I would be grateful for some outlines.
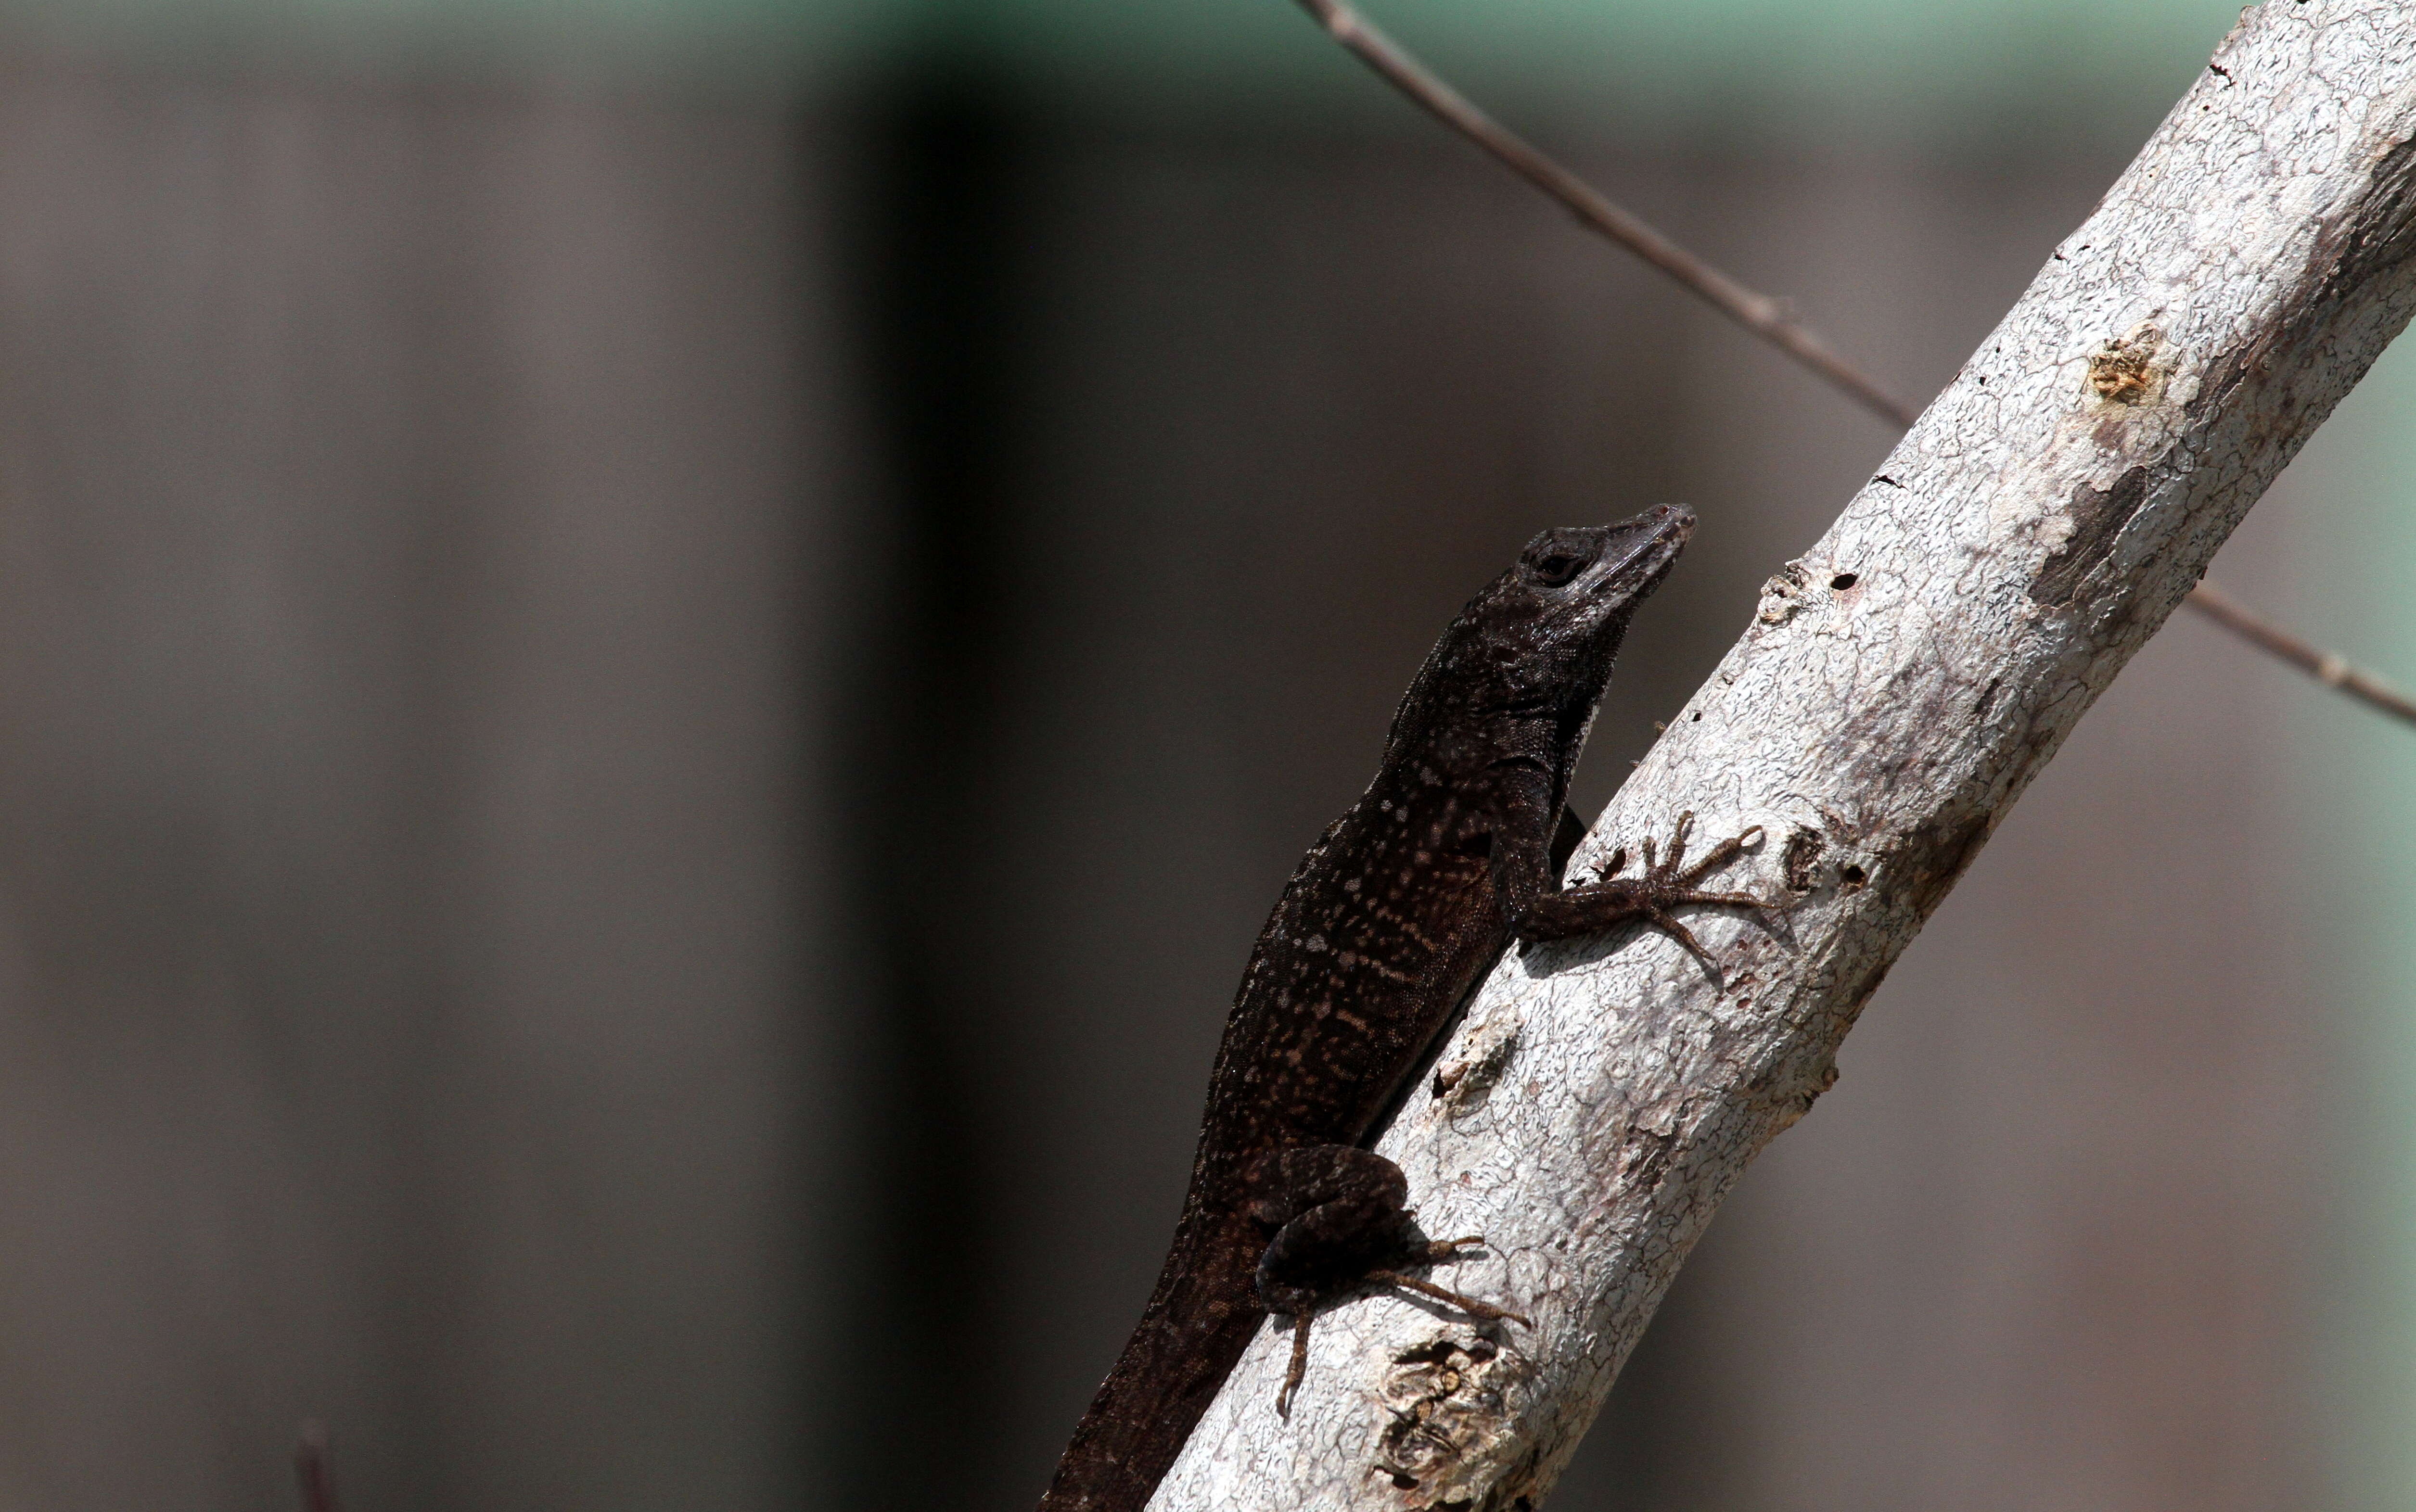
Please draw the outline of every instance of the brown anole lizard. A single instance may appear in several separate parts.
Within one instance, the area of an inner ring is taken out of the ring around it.
[[[1683,816],[1664,860],[1646,843],[1644,874],[1563,891],[1560,872],[1584,828],[1565,806],[1569,781],[1632,612],[1664,577],[1694,528],[1688,510],[1666,504],[1617,525],[1546,531],[1448,626],[1398,707],[1376,779],[1306,853],[1261,932],[1219,1045],[1191,1182],[1173,1245],[1140,1325],[1080,1424],[1041,1506],[1044,1512],[1139,1512],[1267,1314],[1290,1315],[1295,1347],[1280,1409],[1300,1380],[1312,1312],[1369,1281],[1417,1290],[1492,1322],[1518,1315],[1406,1274],[1482,1240],[1428,1240],[1412,1220],[1403,1172],[1368,1148],[1382,1118],[1487,969],[1510,944],[1580,936],[1637,919],[1670,934],[1710,968],[1709,955],[1669,910],[1699,903],[1769,908],[1751,894],[1699,891],[1703,879],[1743,852],[1755,831],[1724,842],[1687,867]]]

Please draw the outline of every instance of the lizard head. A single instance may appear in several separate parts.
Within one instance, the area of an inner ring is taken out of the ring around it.
[[[1445,631],[1397,714],[1392,741],[1417,742],[1444,732],[1473,734],[1471,725],[1514,720],[1538,729],[1548,720],[1552,741],[1571,765],[1606,685],[1623,634],[1638,606],[1659,585],[1691,534],[1696,516],[1683,505],[1663,504],[1613,525],[1549,529],[1533,537],[1516,563],[1472,600]]]
[[[1530,542],[1517,564],[1470,605],[1472,612],[1490,603],[1499,621],[1531,619],[1537,624],[1583,636],[1597,636],[1607,624],[1623,626],[1638,603],[1657,587],[1692,534],[1696,516],[1683,505],[1660,504],[1633,518],[1605,526],[1556,528],[1540,532]]]

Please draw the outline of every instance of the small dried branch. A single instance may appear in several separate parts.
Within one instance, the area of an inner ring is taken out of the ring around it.
[[[2337,653],[2317,648],[2255,614],[2213,584],[2202,581],[2185,601],[2190,607],[2328,685],[2336,687],[2384,711],[2416,725],[2416,699],[2384,680],[2351,664]]]
[[[303,1425],[294,1455],[294,1471],[303,1512],[340,1512],[324,1426],[314,1421]]]
[[[1410,98],[1561,203],[1580,222],[1651,263],[1744,328],[1782,351],[1901,431],[1911,425],[1917,412],[1840,355],[1817,332],[1786,316],[1784,303],[1741,283],[1625,209],[1483,112],[1343,0],[1298,0],[1332,37]],[[2248,610],[2215,584],[2202,582],[2191,595],[2191,605],[2242,639],[2384,713],[2416,725],[2416,709],[2384,679],[2358,668],[2335,652],[2321,651]]]
[[[1900,429],[1911,425],[1916,411],[1883,391],[1874,381],[1842,358],[1820,336],[1787,316],[1781,301],[1744,286],[1598,192],[1575,174],[1487,115],[1342,0],[1299,0],[1331,35],[1411,98],[1562,203],[1581,222],[1655,266],[1741,325],[1787,352]]]

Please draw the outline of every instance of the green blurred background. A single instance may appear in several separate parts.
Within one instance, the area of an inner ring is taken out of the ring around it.
[[[1593,806],[1891,443],[1884,428],[1574,227],[1367,78],[1285,0],[1002,0],[992,4],[91,0],[0,6],[0,1506],[290,1505],[284,1457],[302,1420],[325,1422],[347,1508],[1025,1506],[1144,1297],[1178,1203],[1210,1049],[1253,933],[1298,852],[1371,771],[1388,708],[1442,620],[1535,529],[1687,500],[1705,529],[1633,639],[1579,786]],[[2416,1500],[2416,972],[2406,945],[2416,740],[2181,617],[2091,714],[1865,1015],[1835,1092],[1757,1165],[1702,1244],[1553,1504],[1562,1508],[2401,1507]],[[2237,11],[2209,2],[1391,0],[1376,19],[1509,122],[1801,315],[1910,398],[1942,384],[2193,78]],[[2413,680],[2416,352],[2390,353],[2227,547],[2216,573],[2309,636]]]
[[[1366,115],[1377,109],[1363,93],[1336,88],[1349,70],[1341,59],[1302,45],[1299,17],[1281,7],[1121,5],[1109,0],[849,0],[808,6],[749,0],[98,0],[75,7],[12,5],[20,37],[175,62],[201,56],[388,69],[426,66],[506,76],[566,71],[657,82],[682,79],[717,87],[823,83],[869,67],[924,67],[935,57],[974,58],[1052,89],[1135,105],[1170,97],[1231,111],[1254,97],[1269,107]],[[2000,130],[2015,120],[2035,131],[2088,132],[2137,124],[2141,94],[2177,88],[2202,60],[2181,56],[2233,21],[2237,8],[2190,0],[2148,0],[2116,8],[2067,0],[1980,0],[1948,8],[1891,0],[1822,7],[1797,0],[1711,0],[1687,7],[1609,5],[1592,0],[1501,0],[1483,6],[1405,0],[1382,18],[1387,28],[1442,59],[1464,85],[1623,126],[1749,138],[1789,133],[1816,111],[1823,129],[1920,142]]]

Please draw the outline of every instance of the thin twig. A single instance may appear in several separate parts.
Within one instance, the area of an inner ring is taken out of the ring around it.
[[[1786,316],[1781,302],[1738,282],[1599,193],[1581,179],[1496,122],[1423,66],[1342,0],[1299,0],[1341,45],[1347,48],[1412,98],[1568,208],[1580,221],[1654,265],[1740,324],[1775,345],[1901,429],[1910,427],[1916,414],[1833,351],[1818,335]]]
[[[1651,263],[1747,330],[1780,349],[1875,414],[1909,429],[1917,413],[1837,353],[1819,334],[1786,316],[1782,303],[1737,281],[1616,203],[1476,107],[1360,14],[1347,0],[1298,0],[1302,7],[1337,41],[1418,105],[1476,144],[1565,207],[1583,224]],[[2211,582],[2200,581],[2186,601],[2242,640],[2307,672],[2317,680],[2387,714],[2416,725],[2416,706],[2383,679],[2360,669],[2335,652],[2320,651],[2253,613]]]
[[[339,1512],[325,1429],[318,1422],[308,1422],[303,1425],[294,1456],[296,1481],[304,1512]]]
[[[2186,601],[2191,606],[2230,631],[2318,680],[2405,721],[2416,724],[2416,699],[2377,676],[2358,668],[2335,653],[2320,650],[2255,615],[2212,583],[2201,582]]]

